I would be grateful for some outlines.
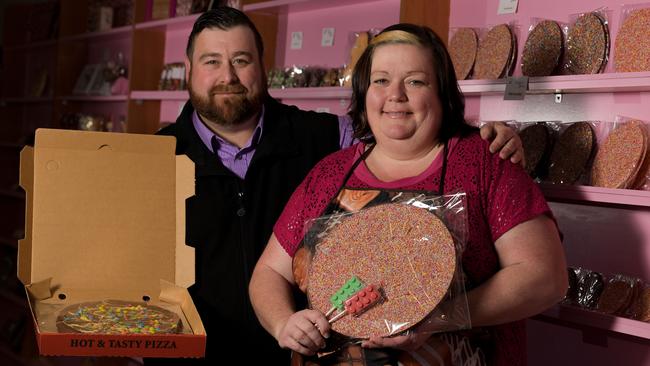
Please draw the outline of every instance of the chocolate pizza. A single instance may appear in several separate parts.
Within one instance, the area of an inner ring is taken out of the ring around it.
[[[180,317],[175,313],[161,307],[144,303],[113,300],[80,303],[69,306],[63,309],[57,318],[57,330],[62,333],[112,334],[158,334],[181,333],[182,329],[182,323]]]
[[[456,249],[451,233],[438,217],[424,209],[404,204],[391,203],[379,205],[342,218],[339,223],[329,230],[317,246],[309,268],[307,294],[312,307],[328,315],[332,307],[331,298],[349,284],[351,277],[359,283],[349,295],[361,288],[377,288],[379,301],[359,315],[353,314],[330,320],[334,331],[354,338],[366,338],[372,336],[387,336],[407,330],[422,320],[441,302],[450,287],[456,268]]]

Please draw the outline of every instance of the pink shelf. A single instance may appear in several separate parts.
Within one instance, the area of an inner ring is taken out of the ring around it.
[[[633,73],[610,73],[590,75],[570,75],[539,77],[529,78],[529,94],[565,93],[623,92],[631,92],[650,91],[650,72],[635,72]],[[459,81],[461,91],[466,95],[497,94],[503,94],[505,90],[505,79],[497,80],[465,80]]]
[[[584,203],[603,203],[623,205],[650,207],[650,192],[648,191],[621,189],[615,189],[587,186],[579,186],[557,185],[546,183],[541,183],[540,186],[546,198],[552,201],[568,201]]]
[[[244,5],[243,10],[247,12],[265,12],[281,14],[285,14],[291,12],[310,11],[358,4],[370,2],[378,0],[307,0],[275,0],[252,4]]]
[[[604,330],[633,336],[649,340],[650,338],[650,323],[599,313],[594,311],[585,310],[568,306],[556,305],[550,309],[532,318],[536,320],[580,328],[596,328]]]
[[[94,102],[119,102],[128,100],[128,95],[122,95],[100,96],[94,96],[90,95],[86,96],[82,95],[71,95],[69,96],[65,96],[58,98],[64,101],[71,101]]]
[[[275,89],[269,89],[269,92],[272,97],[280,99],[349,99],[351,96],[351,89],[343,87],[314,87],[312,88],[297,88]]]
[[[131,91],[131,99],[142,100],[185,100],[189,99],[188,90],[183,90],[181,91]]]
[[[136,29],[156,29],[156,28],[168,31],[173,30],[192,28],[193,24],[200,15],[201,14],[191,14],[193,15],[157,20],[149,21],[141,23],[137,23],[135,26]],[[188,32],[189,35],[189,29]]]
[[[106,31],[102,31],[87,33],[76,35],[63,37],[59,40],[64,41],[92,40],[99,40],[105,38],[112,38],[129,37],[133,27],[132,25],[129,25],[111,29]]]

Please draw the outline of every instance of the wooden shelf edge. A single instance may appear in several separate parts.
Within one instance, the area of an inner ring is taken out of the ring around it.
[[[342,87],[314,87],[312,88],[297,88],[275,89],[269,89],[269,92],[272,97],[279,99],[349,99],[352,93],[350,88]]]
[[[127,25],[122,27],[114,28],[109,30],[78,34],[69,36],[61,37],[58,41],[65,42],[92,39],[99,39],[108,37],[123,36],[129,36],[133,28],[133,25]]]
[[[48,103],[53,101],[53,97],[50,96],[46,97],[12,97],[0,99],[0,105],[9,104],[13,104],[28,103],[32,104],[43,103]]]
[[[595,328],[615,333],[632,336],[646,340],[650,340],[650,323],[643,322],[626,318],[599,313],[595,311],[585,310],[563,305],[557,305],[544,312],[531,318],[540,321],[554,323],[580,328]]]
[[[284,14],[290,12],[311,11],[339,7],[349,5],[353,5],[371,2],[376,2],[381,0],[329,0],[325,1],[321,0],[273,0],[243,5],[242,10],[246,12],[264,12],[278,14]]]
[[[49,39],[51,40],[46,40],[34,42],[29,43],[21,45],[11,45],[6,47],[4,51],[8,52],[20,50],[28,50],[37,49],[55,46],[59,40],[53,39]]]
[[[154,29],[158,28],[161,29],[165,29],[169,30],[178,29],[185,27],[191,27],[192,25],[201,14],[191,14],[191,15],[179,17],[170,18],[157,20],[151,20],[135,24],[135,30]]]
[[[558,202],[570,202],[596,204],[611,204],[616,205],[650,207],[650,191],[622,189],[616,189],[587,186],[579,186],[559,185],[548,183],[540,183],[539,185],[546,198],[551,201]]]
[[[128,101],[128,95],[120,95],[102,96],[98,96],[86,95],[88,96],[80,95],[70,95],[66,96],[63,96],[56,98],[62,101],[71,101],[94,102],[113,102]]]
[[[189,99],[189,95],[187,90],[171,91],[155,91],[140,90],[136,91],[131,91],[130,98],[134,100],[174,100],[183,101]]]

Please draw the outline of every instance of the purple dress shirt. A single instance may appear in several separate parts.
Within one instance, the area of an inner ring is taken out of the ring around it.
[[[244,179],[258,143],[263,132],[264,118],[264,110],[263,108],[260,118],[251,138],[241,149],[218,136],[203,123],[195,110],[192,116],[193,125],[199,136],[205,145],[211,152],[216,153],[223,164],[226,167],[243,180]],[[352,124],[349,116],[338,116],[340,136],[340,148],[351,146],[354,141]]]

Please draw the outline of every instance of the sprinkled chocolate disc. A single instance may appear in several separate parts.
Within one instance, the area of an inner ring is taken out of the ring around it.
[[[600,72],[605,62],[609,47],[609,41],[606,30],[607,26],[602,19],[597,13],[589,13],[579,16],[575,23],[569,30],[567,40],[567,53],[568,69],[571,74],[594,74]]]
[[[650,71],[650,8],[633,10],[629,16],[625,19],[617,34],[615,46],[615,61],[616,71],[621,72],[631,72]]]
[[[106,300],[76,304],[67,307],[62,310],[57,318],[57,330],[62,333],[114,334],[157,334],[180,333],[182,329],[182,323],[179,316],[173,312],[157,306],[140,303],[115,300]]]
[[[542,173],[542,169],[547,157],[551,144],[551,137],[548,129],[545,123],[539,122],[525,128],[519,133],[524,150],[526,165],[526,170],[530,176],[535,177]]]
[[[545,20],[538,23],[529,34],[525,44],[522,56],[522,74],[528,76],[546,76],[551,75],[558,65],[562,51],[563,43],[562,31],[556,21]]]
[[[479,43],[474,68],[474,79],[499,79],[505,72],[512,54],[514,45],[513,36],[508,25],[502,24],[494,27],[483,37]]]
[[[366,284],[375,284],[381,289],[384,299],[357,317],[346,315],[332,324],[333,330],[349,337],[364,338],[372,336],[387,336],[409,329],[430,313],[438,304],[447,292],[456,269],[456,252],[452,236],[440,219],[423,209],[403,204],[383,204],[361,211],[344,219],[330,231],[318,245],[312,261],[309,273],[308,298],[312,307],[325,313],[331,308],[330,297],[354,275]]]
[[[454,34],[449,43],[449,51],[456,75],[457,80],[465,80],[469,75],[475,62],[478,45],[478,41],[477,36],[474,30],[470,28],[459,28]]]
[[[611,188],[626,188],[632,184],[640,167],[642,159],[647,149],[647,140],[645,130],[640,121],[630,121],[620,126],[610,133],[600,148],[595,157],[592,172],[592,185],[597,186]]]
[[[646,186],[648,183],[648,174],[650,174],[650,143],[648,143],[648,138],[650,138],[646,133],[646,151],[643,158],[641,164],[640,162],[640,167],[636,177],[633,184],[629,187],[633,189],[646,190]]]
[[[595,135],[591,124],[584,122],[577,122],[570,125],[559,137],[553,148],[550,158],[548,177],[549,181],[556,184],[574,184],[585,170],[587,164],[591,156],[595,146]]]

